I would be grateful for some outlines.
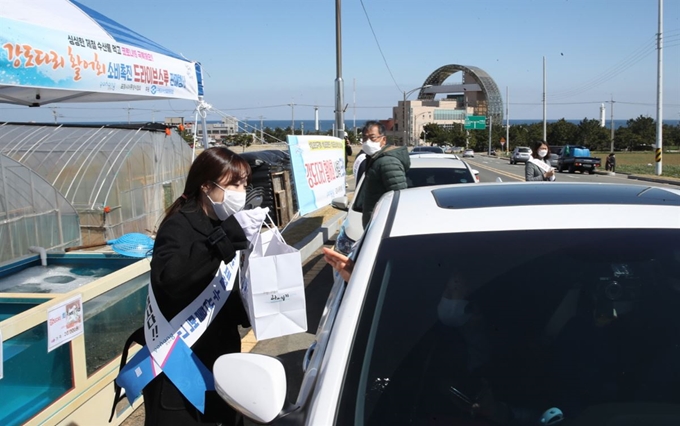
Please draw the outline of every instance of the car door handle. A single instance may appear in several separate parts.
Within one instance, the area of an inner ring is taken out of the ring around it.
[[[306,351],[305,355],[304,355],[302,367],[304,373],[306,371],[317,344],[315,340],[309,347]]]

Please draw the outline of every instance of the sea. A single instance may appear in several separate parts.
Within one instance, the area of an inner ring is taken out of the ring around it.
[[[280,128],[284,129],[294,125],[295,129],[303,129],[305,133],[315,131],[315,120],[297,120],[293,122],[290,120],[263,120],[261,125],[265,128],[269,127],[271,129]],[[345,120],[345,127],[346,131],[350,131],[356,127],[360,130],[367,121],[376,119],[366,119],[358,120]],[[318,127],[318,131],[323,132],[333,130],[335,124],[335,120],[319,120]],[[525,124],[542,123],[543,119],[510,119],[509,121],[511,126]],[[241,123],[246,123],[245,127],[251,130],[256,129],[260,129],[260,120],[248,120]],[[626,125],[628,120],[614,120],[615,129]],[[664,124],[671,125],[676,125],[680,124],[680,120],[664,120]],[[583,119],[566,119],[566,121],[578,125]],[[610,121],[607,119],[605,127],[610,129]],[[549,124],[560,120],[547,120]]]
[[[293,121],[289,120],[240,120],[239,130],[247,129],[249,131],[259,130],[260,127],[273,129],[278,128],[284,129],[292,126],[297,130],[303,129],[303,133],[315,132],[317,130],[315,120],[297,120]],[[359,132],[363,126],[367,121],[376,119],[354,119],[352,120],[345,120],[345,129],[349,132],[356,128]],[[335,123],[334,119],[318,120],[318,131],[323,132],[327,132],[333,130]],[[509,119],[510,126],[526,124],[542,123],[542,119]],[[615,129],[626,125],[628,120],[614,120]],[[676,126],[680,124],[680,120],[664,120],[664,124]],[[95,124],[92,122],[66,122],[63,124],[73,124],[84,125]],[[566,121],[578,125],[583,119],[566,119]],[[126,122],[99,122],[96,124],[130,124]],[[219,123],[221,120],[205,120],[209,123]],[[607,119],[605,127],[610,129],[610,121]],[[551,123],[559,121],[549,119],[546,123]]]

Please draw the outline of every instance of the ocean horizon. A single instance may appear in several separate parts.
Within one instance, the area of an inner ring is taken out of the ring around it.
[[[315,131],[315,120],[296,120],[294,123],[290,120],[262,120],[262,127],[267,128],[274,129],[278,127],[283,129],[291,127],[294,124],[296,130],[302,129],[306,132],[311,132]],[[241,129],[245,128],[251,131],[255,129],[260,129],[260,120],[241,120],[240,125]],[[510,119],[509,121],[511,126],[517,125],[543,123],[543,119]],[[319,131],[324,132],[334,129],[335,119],[329,120],[319,120]],[[358,120],[345,120],[345,127],[346,131],[353,130],[355,122],[359,129],[368,121],[373,119]],[[614,122],[615,129],[626,125],[628,119],[615,119]],[[679,124],[680,120],[664,120],[664,124],[675,125]],[[568,122],[578,124],[584,119],[564,119]],[[548,119],[546,123],[554,123],[561,119]],[[610,121],[606,119],[605,127],[610,129]],[[208,123],[219,123],[218,120],[213,121],[209,119]]]
[[[239,120],[239,131],[251,131],[260,130],[261,123],[264,128],[274,129],[279,128],[283,129],[290,128],[293,124],[296,130],[302,129],[304,133],[315,132],[315,120],[297,120],[293,121],[289,120]],[[333,130],[335,123],[334,119],[318,120],[318,131],[325,132]],[[354,129],[354,122],[359,130],[368,121],[373,119],[345,120],[345,127],[346,131],[350,131]],[[511,126],[520,125],[542,123],[543,119],[510,119],[509,121]],[[64,122],[60,124],[88,125],[103,124],[115,125],[116,124],[126,125],[130,123],[117,121],[115,122]],[[615,129],[626,125],[628,119],[615,119],[614,122]],[[680,124],[680,120],[664,120],[664,124],[676,126]],[[579,124],[583,119],[564,119],[568,122],[575,124]],[[207,120],[207,123],[215,124],[220,122],[220,120]],[[546,123],[553,123],[562,119],[548,119]],[[605,127],[610,129],[610,120],[606,120]]]

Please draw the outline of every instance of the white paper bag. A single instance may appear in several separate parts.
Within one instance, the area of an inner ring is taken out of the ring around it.
[[[278,229],[274,227],[258,235],[252,249],[242,264],[241,277],[241,294],[256,340],[263,340],[307,331],[307,317],[301,257],[298,250],[286,244]]]

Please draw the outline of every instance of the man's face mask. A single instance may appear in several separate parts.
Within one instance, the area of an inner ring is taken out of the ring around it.
[[[371,141],[370,139],[366,139],[363,143],[362,146],[362,150],[369,156],[374,154],[380,150],[381,148],[380,143],[378,142]]]

